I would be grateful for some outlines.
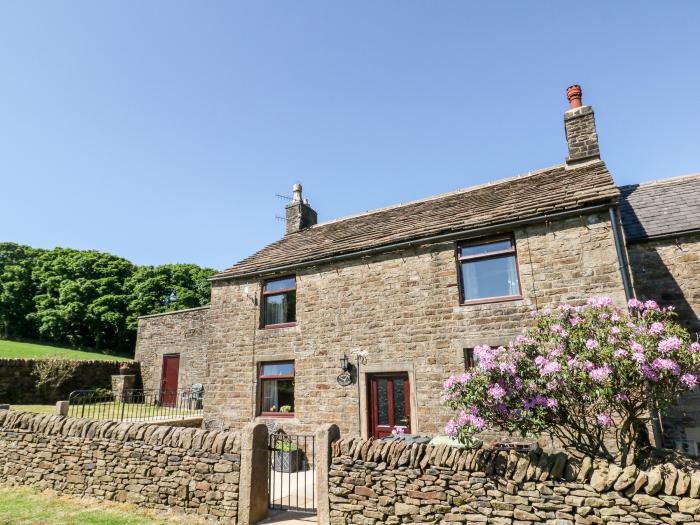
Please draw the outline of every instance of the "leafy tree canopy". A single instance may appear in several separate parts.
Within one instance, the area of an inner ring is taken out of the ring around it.
[[[0,243],[0,336],[43,340],[55,343],[123,352],[133,352],[138,316],[205,305],[209,302],[210,286],[207,279],[215,270],[188,264],[138,267],[125,259],[103,252],[60,248],[42,250],[11,243]]]

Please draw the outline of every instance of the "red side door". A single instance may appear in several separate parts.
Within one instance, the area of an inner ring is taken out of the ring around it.
[[[179,366],[180,358],[179,354],[163,355],[163,364],[161,385],[160,400],[161,407],[162,406],[172,407],[176,405],[179,373]]]
[[[373,437],[380,438],[391,435],[393,429],[402,426],[407,434],[411,432],[410,419],[410,385],[407,373],[397,373],[395,374],[378,374],[369,376],[370,422],[370,430]]]

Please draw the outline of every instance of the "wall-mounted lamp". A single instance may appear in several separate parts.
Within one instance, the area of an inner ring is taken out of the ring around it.
[[[346,354],[342,354],[344,355],[340,358],[340,365],[341,369],[346,373],[349,369],[350,363],[349,365],[349,360]]]
[[[352,384],[352,376],[350,372],[351,366],[348,358],[345,352],[340,359],[340,366],[342,370],[341,374],[337,378],[338,384],[344,387]]]

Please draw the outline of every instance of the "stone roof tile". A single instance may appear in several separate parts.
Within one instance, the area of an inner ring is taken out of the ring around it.
[[[561,165],[525,175],[470,188],[451,193],[324,223],[287,235],[214,277],[214,279],[268,271],[281,266],[312,262],[319,259],[431,236],[460,231],[570,210],[617,199],[619,193],[604,163],[600,161],[569,170]]]
[[[624,231],[628,242],[656,236],[700,229],[700,173],[690,175],[665,179],[621,187],[620,208]]]

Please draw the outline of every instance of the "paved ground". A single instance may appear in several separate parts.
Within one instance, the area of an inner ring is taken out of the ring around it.
[[[316,515],[311,516],[307,515],[285,511],[270,511],[269,517],[265,520],[259,523],[259,525],[265,524],[286,525],[306,525],[318,523]]]
[[[316,508],[315,480],[315,470],[310,470],[291,473],[286,473],[273,471],[273,475],[270,486],[270,492],[275,505],[290,507],[305,508]]]

